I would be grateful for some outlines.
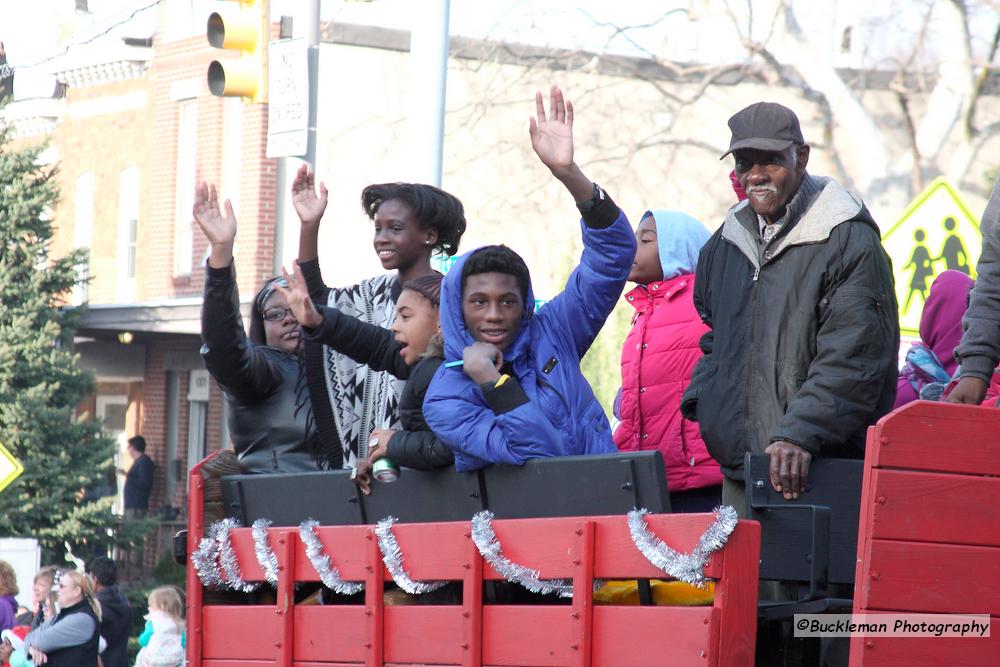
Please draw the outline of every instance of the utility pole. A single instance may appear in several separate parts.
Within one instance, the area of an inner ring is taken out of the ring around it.
[[[415,23],[411,35],[410,61],[411,65],[409,119],[408,128],[411,170],[413,180],[441,187],[442,161],[449,36],[450,0],[425,0],[419,12],[415,12]]]
[[[321,23],[320,16],[321,0],[309,0],[302,15],[300,23],[303,27],[302,33],[307,47],[308,85],[307,151],[300,159],[307,163],[312,171],[316,172],[318,98],[320,31]],[[280,274],[283,267],[285,248],[285,223],[289,181],[289,175],[297,170],[300,158],[280,157],[277,161],[276,183],[278,188],[275,199],[275,234],[274,271],[275,275]],[[292,36],[282,34],[282,38]]]

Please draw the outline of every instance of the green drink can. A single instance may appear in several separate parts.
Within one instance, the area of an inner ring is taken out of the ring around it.
[[[397,480],[400,474],[400,469],[394,462],[387,458],[383,457],[375,462],[372,467],[372,474],[375,479],[380,482],[392,482]]]

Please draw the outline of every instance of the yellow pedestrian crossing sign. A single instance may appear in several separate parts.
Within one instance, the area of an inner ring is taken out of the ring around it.
[[[0,446],[0,491],[2,491],[19,476],[23,473],[24,469],[20,461],[13,456],[1,443]]]
[[[978,220],[969,210],[945,178],[938,178],[909,204],[899,219],[883,236],[883,244],[893,263],[897,301],[899,306],[900,330],[904,336],[918,336],[920,319],[924,304],[935,278],[944,270],[958,270],[975,279],[975,269],[981,250],[981,234]]]

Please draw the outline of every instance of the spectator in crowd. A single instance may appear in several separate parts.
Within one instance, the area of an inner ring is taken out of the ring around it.
[[[146,442],[144,436],[138,435],[129,439],[127,445],[127,452],[132,461],[132,465],[128,471],[124,489],[124,506],[126,518],[143,518],[147,515],[154,478],[155,465],[150,457],[145,454]]]
[[[955,354],[960,364],[960,378],[958,383],[945,399],[950,402],[977,405],[983,402],[1000,359],[1000,177],[997,178],[981,221],[982,247],[977,266],[977,277],[975,286],[971,292],[969,305],[963,321],[964,333]]]
[[[16,651],[22,662],[27,660],[23,653],[24,639],[31,629],[26,625],[18,625],[13,628],[4,630],[0,634],[0,667],[11,667],[12,662],[15,662],[14,655]]]
[[[100,629],[100,609],[88,578],[76,571],[62,573],[58,580],[58,613],[27,634],[24,641],[25,652],[37,666],[45,663],[49,667],[96,667],[99,659]]]
[[[440,336],[439,310],[442,276],[436,273],[420,276],[404,284],[397,302],[397,316],[390,330],[374,326],[349,316],[334,308],[313,305],[300,271],[296,265],[294,275],[285,277],[291,286],[285,297],[296,317],[303,325],[305,336],[342,353],[376,371],[386,371],[406,381],[399,404],[402,429],[377,429],[372,432],[368,457],[358,460],[356,480],[366,494],[370,492],[370,473],[372,465],[381,458],[387,458],[398,466],[424,470],[450,466],[454,460],[453,452],[433,434],[423,416],[423,400],[432,377],[443,361],[443,343]]]
[[[962,336],[962,317],[967,307],[969,292],[974,283],[969,276],[959,271],[946,270],[935,279],[922,312],[919,328],[920,341],[913,343],[907,352],[905,364],[900,372],[894,409],[919,399],[940,400],[941,392],[950,381],[958,365],[954,357],[954,351]]]
[[[311,419],[311,408],[299,349],[301,330],[282,294],[274,288],[285,279],[279,277],[268,280],[252,302],[249,338],[245,333],[239,311],[239,300],[233,263],[233,245],[238,227],[230,201],[225,202],[225,217],[221,213],[215,186],[202,183],[195,192],[194,218],[210,242],[210,254],[207,262],[202,313],[202,354],[206,367],[224,391],[229,409],[229,427],[240,468],[245,472],[297,472],[316,471],[330,466],[328,458],[320,448]]]
[[[424,415],[432,430],[454,451],[457,470],[473,470],[491,463],[521,464],[529,458],[615,452],[606,416],[581,371],[580,362],[609,315],[621,293],[635,253],[635,236],[624,214],[601,188],[586,177],[574,160],[573,109],[557,86],[551,87],[550,118],[546,114],[541,93],[536,94],[536,117],[530,120],[531,145],[540,160],[568,190],[582,214],[583,254],[564,291],[533,313],[534,299],[528,269],[521,257],[505,246],[486,246],[460,257],[443,280],[441,306],[441,321],[447,361],[434,376],[424,401]]]
[[[466,228],[464,209],[460,201],[450,194],[430,185],[403,183],[374,184],[366,187],[361,194],[362,208],[374,225],[374,249],[384,270],[392,271],[344,288],[328,288],[323,281],[318,262],[318,237],[319,225],[327,205],[327,191],[321,182],[318,193],[314,185],[314,174],[303,164],[292,185],[292,201],[301,223],[298,259],[313,303],[333,308],[371,325],[387,328],[394,322],[402,285],[418,277],[432,274],[431,257],[434,253],[450,256],[455,254]],[[398,428],[401,385],[390,374],[376,371],[337,350],[307,341],[305,350],[309,386],[318,433],[325,448],[339,448],[339,467],[354,468],[374,430],[394,430]]]
[[[117,586],[117,565],[112,559],[103,556],[94,559],[90,566],[89,571],[93,579],[94,590],[101,610],[100,633],[108,645],[101,655],[103,667],[129,667],[127,651],[128,640],[131,630],[132,610],[128,600]]]
[[[16,618],[18,605],[15,596],[19,593],[16,574],[11,564],[4,560],[0,560],[0,631],[11,629],[17,625]]]
[[[147,622],[143,632],[138,639],[141,648],[135,662],[135,667],[182,667],[184,663],[185,630],[183,617],[184,611],[182,600],[174,586],[157,587],[149,593]]]
[[[36,574],[33,581],[32,592],[32,606],[33,618],[30,624],[31,629],[38,627],[45,619],[45,606],[48,599],[55,589],[55,581],[57,570],[54,566],[44,566]]]
[[[806,170],[810,149],[803,139],[796,114],[782,105],[761,102],[737,112],[729,121],[736,174],[749,199],[733,207],[702,251],[696,271],[694,302],[704,322],[712,329],[701,338],[702,356],[682,400],[682,413],[698,423],[710,454],[721,464],[724,475],[723,501],[745,514],[745,491],[741,475],[746,452],[767,453],[770,458],[770,482],[787,499],[797,498],[804,489],[811,459],[817,456],[862,457],[867,427],[892,408],[896,390],[899,329],[891,268],[876,225],[864,204],[832,179],[811,176]]]
[[[709,512],[721,503],[722,476],[718,464],[709,455],[696,424],[680,415],[681,396],[701,355],[699,340],[707,330],[693,304],[694,272],[700,250],[711,234],[698,220],[682,212],[657,210],[645,213],[636,231],[637,249],[628,279],[638,285],[626,294],[626,301],[635,308],[632,327],[622,348],[622,386],[619,413],[621,422],[614,434],[615,443],[621,451],[660,450],[665,464],[671,508],[673,512]]]

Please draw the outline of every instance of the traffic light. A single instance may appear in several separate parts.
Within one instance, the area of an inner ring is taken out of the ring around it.
[[[267,66],[267,51],[270,34],[268,0],[233,0],[231,6],[211,14],[208,18],[206,36],[212,47],[237,50],[242,54],[237,58],[215,60],[209,65],[207,77],[209,89],[213,95],[224,97],[243,97],[255,102],[266,102]]]

